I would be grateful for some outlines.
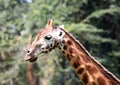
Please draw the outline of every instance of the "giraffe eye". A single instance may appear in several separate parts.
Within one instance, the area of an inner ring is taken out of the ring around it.
[[[49,40],[53,37],[50,35],[49,35],[45,36],[46,41],[47,40]]]

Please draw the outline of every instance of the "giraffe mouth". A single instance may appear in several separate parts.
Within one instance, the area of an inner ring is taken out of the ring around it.
[[[31,62],[35,62],[37,59],[37,57],[33,58],[32,58],[28,61]]]
[[[26,55],[24,59],[25,61],[34,62],[36,61],[38,57],[34,55],[32,56]]]

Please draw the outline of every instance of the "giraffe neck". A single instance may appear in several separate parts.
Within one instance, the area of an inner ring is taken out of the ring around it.
[[[120,85],[120,80],[118,79],[111,73],[106,69],[98,62],[90,55],[82,45],[83,44],[81,44],[72,37],[69,33],[62,29],[65,33],[65,39],[60,43],[60,47],[62,50],[65,56],[68,60],[71,65],[80,79],[84,85]]]

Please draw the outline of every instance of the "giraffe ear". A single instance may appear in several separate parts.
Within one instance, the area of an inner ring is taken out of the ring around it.
[[[60,25],[59,27],[63,29],[64,29],[64,25]]]
[[[52,28],[53,24],[53,19],[49,19],[46,26],[46,29],[48,29]]]

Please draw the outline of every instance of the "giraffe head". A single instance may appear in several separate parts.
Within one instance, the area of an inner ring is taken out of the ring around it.
[[[27,50],[27,52],[25,56],[25,60],[28,61],[32,62],[36,61],[39,54],[46,53],[50,52],[50,51],[59,45],[59,43],[63,41],[65,33],[60,29],[63,29],[64,27],[64,25],[58,26],[57,27],[53,26],[53,21],[51,18],[47,23],[46,27],[45,28],[40,30],[34,41],[32,43]]]

